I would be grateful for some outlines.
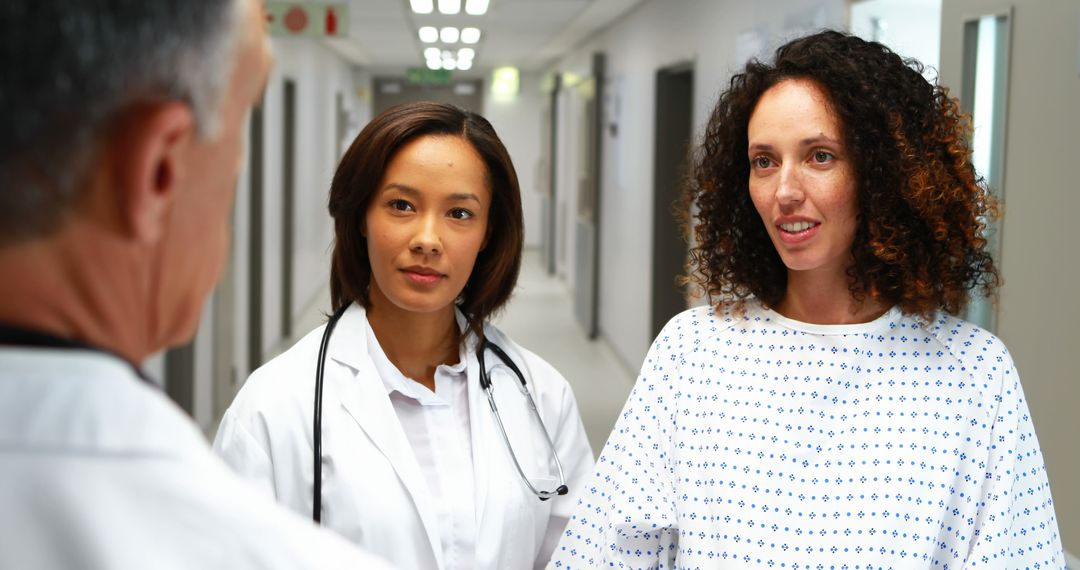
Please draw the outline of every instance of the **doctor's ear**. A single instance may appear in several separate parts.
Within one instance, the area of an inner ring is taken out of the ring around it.
[[[178,101],[135,108],[122,115],[111,132],[105,150],[115,193],[117,212],[121,231],[136,241],[150,245],[158,242],[166,230],[169,211],[186,175],[187,159],[196,134],[194,117],[190,107]]]

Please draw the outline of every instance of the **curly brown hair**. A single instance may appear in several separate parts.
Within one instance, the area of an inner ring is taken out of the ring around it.
[[[903,59],[883,45],[840,32],[826,31],[788,42],[777,50],[774,65],[751,60],[721,95],[709,121],[702,144],[695,150],[686,199],[697,207],[696,246],[691,249],[688,280],[701,288],[711,302],[739,301],[752,295],[771,307],[780,302],[787,286],[787,271],[752,202],[749,194],[748,125],[759,98],[771,87],[789,79],[809,79],[822,88],[841,123],[844,142],[853,159],[857,187],[858,223],[851,251],[855,263],[848,269],[851,293],[857,301],[871,299],[898,306],[904,313],[928,316],[940,308],[955,315],[964,309],[974,288],[991,296],[1001,281],[984,237],[985,222],[997,216],[997,204],[971,164],[970,123],[946,88],[929,83],[923,76],[924,66],[913,59]]]

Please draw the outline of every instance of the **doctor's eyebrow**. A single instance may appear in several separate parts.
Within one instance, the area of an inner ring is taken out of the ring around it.
[[[403,184],[390,182],[383,187],[382,191],[396,190],[411,197],[416,198],[420,197],[422,192],[416,188]],[[449,201],[474,201],[478,203],[482,203],[478,195],[468,192],[452,193],[448,198]]]

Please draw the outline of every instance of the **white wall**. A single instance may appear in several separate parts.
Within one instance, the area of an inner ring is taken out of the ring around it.
[[[274,355],[286,343],[281,329],[282,271],[283,115],[284,83],[286,78],[296,81],[295,183],[293,292],[292,305],[294,319],[327,288],[333,227],[326,208],[329,187],[338,161],[336,136],[337,130],[336,93],[342,92],[344,105],[351,117],[341,147],[343,152],[370,115],[368,102],[359,99],[367,77],[319,41],[311,39],[272,38],[275,61],[263,103],[264,137],[263,166],[263,259],[262,350],[267,357]],[[251,230],[250,207],[250,173],[245,170],[239,178],[233,218],[231,255],[228,264],[229,279],[206,304],[195,341],[194,417],[207,433],[213,432],[227,401],[216,401],[214,397],[228,398],[249,373],[247,352],[251,318],[248,309]],[[232,373],[215,368],[215,351],[231,344],[235,386]],[[214,316],[223,310],[233,322],[217,333],[229,335],[230,341],[214,338]],[[229,389],[214,390],[221,383],[229,383]]]
[[[1080,3],[1075,0],[944,0],[942,17],[941,80],[960,96],[962,72],[962,26],[965,19],[1014,8],[1006,135],[1006,153],[1000,267],[1005,284],[1000,292],[997,333],[1009,348],[1018,369],[1044,455],[1064,545],[1072,554],[1080,553],[1080,457],[1077,435],[1080,431],[1080,378],[1075,361],[1080,344],[1080,301],[1077,296],[1077,284],[1080,280],[1080,258],[1069,231],[1080,208],[1080,186],[1075,171],[1080,113]]]
[[[358,114],[362,113],[356,100],[352,66],[319,42],[308,39],[274,38],[275,65],[264,103],[265,136],[264,165],[265,208],[263,240],[267,248],[264,255],[263,291],[264,350],[271,351],[282,340],[281,321],[281,254],[283,169],[282,165],[284,81],[290,79],[296,82],[295,200],[294,226],[293,297],[291,301],[295,319],[310,301],[327,288],[334,226],[326,208],[330,183],[339,159],[336,155],[336,93],[343,92],[346,107]],[[348,134],[349,143],[355,133]]]
[[[541,124],[543,97],[540,88],[541,75],[537,74],[522,74],[520,81],[520,91],[516,96],[503,100],[493,98],[489,93],[485,93],[483,114],[490,122],[509,152],[518,176],[522,195],[522,204],[525,220],[525,247],[537,247],[541,244],[542,232],[541,223],[542,193],[538,185],[541,150]]]
[[[600,311],[600,330],[629,368],[638,369],[650,343],[653,147],[655,76],[660,68],[689,61],[695,65],[694,110],[695,138],[702,132],[713,104],[733,70],[749,56],[770,51],[787,39],[821,27],[844,27],[848,18],[846,0],[767,0],[755,2],[704,0],[650,0],[557,62],[550,70],[588,75],[593,52],[601,51],[607,54],[608,88],[617,90],[620,102],[618,142],[605,139],[603,158],[605,168],[602,182]]]

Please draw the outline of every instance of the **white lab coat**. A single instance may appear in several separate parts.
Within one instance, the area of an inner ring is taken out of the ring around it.
[[[443,569],[441,542],[433,496],[368,351],[366,311],[355,304],[339,320],[328,346],[324,375],[322,509],[323,524],[404,569]],[[571,494],[541,503],[526,487],[515,470],[478,379],[478,363],[470,341],[467,362],[477,521],[476,568],[511,570],[544,567],[567,522],[585,477],[592,471],[593,458],[572,392],[564,378],[542,359],[517,345],[491,325],[485,325],[486,338],[503,348],[523,372],[564,467]],[[223,418],[213,447],[228,464],[291,510],[311,516],[313,494],[313,394],[316,363],[323,327],[317,328],[288,350],[253,373]],[[554,489],[557,471],[540,429],[517,388],[519,381],[511,370],[489,352],[486,357],[500,413],[523,470],[544,488]]]
[[[384,564],[357,551],[356,547],[279,507],[250,489],[214,456],[197,426],[158,389],[137,378],[132,368],[117,358],[93,351],[2,347],[0,355],[0,569],[216,569],[387,568]]]

